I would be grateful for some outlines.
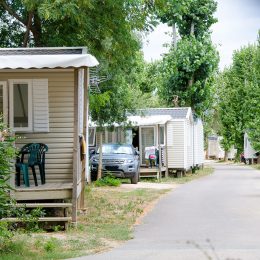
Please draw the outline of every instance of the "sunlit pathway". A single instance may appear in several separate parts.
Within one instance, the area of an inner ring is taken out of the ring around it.
[[[116,260],[127,259],[154,260],[167,259],[171,260],[182,259],[192,260],[195,259],[225,259],[229,258],[242,259],[260,259],[260,172],[244,166],[225,165],[221,164],[214,164],[215,170],[214,174],[204,178],[199,179],[179,187],[161,200],[156,206],[152,212],[145,217],[142,224],[136,227],[133,240],[127,242],[118,248],[106,253],[80,258],[97,260],[106,259]]]

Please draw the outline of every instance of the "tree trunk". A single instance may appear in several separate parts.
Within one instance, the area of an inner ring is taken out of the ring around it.
[[[228,151],[225,150],[224,157],[224,161],[227,162],[228,160]]]
[[[37,14],[36,12],[34,15],[34,21],[33,25],[31,29],[34,39],[35,45],[37,47],[43,47],[42,40],[42,28],[41,21],[38,15]]]
[[[194,34],[194,25],[195,27],[194,22],[192,22],[191,25],[190,35],[193,36]]]
[[[102,176],[102,156],[103,150],[102,152],[103,139],[103,135],[101,130],[99,133],[100,140],[99,153],[99,162],[98,167],[97,180],[101,178]]]
[[[175,22],[172,26],[172,38],[173,36],[172,43],[174,48],[178,47],[177,46],[177,35]]]
[[[33,11],[31,11],[28,16],[28,22],[26,27],[26,31],[24,35],[23,47],[27,47],[28,46],[28,42],[30,37],[28,36],[30,36],[30,32],[32,23]]]
[[[188,82],[188,87],[191,87],[193,85],[194,81],[194,74],[192,74],[192,75]]]

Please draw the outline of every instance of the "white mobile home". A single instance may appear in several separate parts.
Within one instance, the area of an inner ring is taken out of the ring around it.
[[[77,205],[83,205],[83,192],[85,179],[88,169],[87,157],[83,160],[80,148],[80,141],[84,135],[88,141],[88,97],[89,67],[98,65],[97,59],[86,52],[86,48],[36,48],[0,49],[0,110],[4,115],[4,120],[21,139],[17,139],[16,145],[20,148],[28,143],[43,143],[49,147],[45,160],[46,183],[37,186],[33,183],[32,174],[29,174],[30,180],[28,187],[23,186],[23,182],[19,187],[14,177],[10,180],[13,188],[11,192],[13,197],[18,201],[27,201],[40,202],[36,205],[41,206],[40,201],[67,200],[71,201],[72,211],[72,221],[76,223],[77,211]],[[66,207],[57,203],[52,207]]]
[[[225,152],[221,146],[221,141],[222,137],[218,136],[209,136],[208,139],[208,157],[214,159],[224,159]]]
[[[244,136],[244,156],[245,160],[249,162],[249,163],[253,163],[253,160],[258,158],[257,157],[256,154],[257,152],[252,146],[250,142],[250,141],[249,137],[247,133],[245,133]]]
[[[162,160],[168,170],[169,169],[184,172],[189,170],[194,166],[202,165],[204,160],[203,127],[201,120],[197,120],[194,124],[193,114],[192,114],[191,108],[150,108],[150,109],[137,110],[137,115],[129,115],[128,119],[131,123],[132,127],[124,132],[123,129],[118,128],[114,131],[110,132],[107,130],[103,133],[104,137],[104,142],[125,142],[128,140],[140,151],[141,157],[141,165],[145,166],[145,147],[156,146],[160,146],[162,149]],[[95,145],[99,145],[99,139]]]
[[[228,158],[228,160],[234,160],[236,156],[237,152],[237,148],[236,150],[234,147],[233,145],[228,152],[227,156]]]
[[[212,159],[216,159],[220,160],[225,158],[225,152],[223,148],[222,149],[221,141],[223,138],[222,136],[218,136],[214,135],[208,137],[208,157]],[[227,153],[227,159],[230,160],[234,160],[236,155],[237,151],[234,146],[232,146]]]

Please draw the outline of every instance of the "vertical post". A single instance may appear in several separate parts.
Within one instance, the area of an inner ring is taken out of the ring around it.
[[[167,134],[167,123],[166,123],[164,128],[165,130],[165,158],[166,168],[165,177],[168,178],[169,176],[168,161],[168,147],[167,143],[168,145]]]
[[[162,151],[160,141],[160,137],[159,139],[160,135],[160,126],[158,123],[157,128],[157,141],[159,152],[159,179],[161,179],[162,175],[162,169],[161,171],[162,167]]]
[[[85,176],[84,180],[86,179],[89,184],[91,181],[89,167],[89,126],[89,94],[88,90],[89,80],[89,68],[85,68],[84,71],[84,113],[85,111],[84,120],[84,133],[86,144],[86,148],[85,167]]]
[[[79,161],[79,133],[79,118],[78,97],[79,92],[78,85],[78,69],[75,69],[74,72],[74,138],[73,159],[73,180],[72,209],[72,223],[76,223],[77,221],[77,189],[78,181]]]
[[[83,116],[83,134],[85,138],[86,148],[86,152],[85,157],[82,163],[83,168],[81,174],[81,188],[80,201],[80,205],[79,205],[81,209],[84,209],[85,199],[85,184],[86,176],[88,176],[89,168],[89,162],[88,145],[89,147],[88,140],[88,108],[89,104],[88,99],[88,68],[85,68],[83,72],[84,73],[83,86],[84,97],[83,100],[83,112],[82,110]]]
[[[175,23],[173,23],[172,28],[172,38],[173,36],[172,43],[173,47],[176,48],[177,46],[177,36],[176,27]]]

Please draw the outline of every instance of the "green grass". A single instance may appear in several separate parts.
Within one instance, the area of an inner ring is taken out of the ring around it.
[[[62,259],[70,258],[85,255],[103,251],[115,246],[123,241],[133,238],[133,226],[138,218],[143,214],[145,208],[151,203],[169,190],[143,189],[126,189],[118,187],[99,187],[91,186],[86,189],[85,193],[86,201],[85,205],[86,213],[79,214],[78,219],[79,219],[77,227],[70,227],[68,231],[64,232],[58,232],[59,228],[55,229],[56,232],[51,233],[25,233],[17,232],[11,242],[0,253],[0,260],[16,260],[25,259],[29,260]],[[193,174],[188,174],[184,177],[180,178],[163,178],[159,183],[175,183],[182,184],[210,174],[214,171],[206,166],[203,170],[199,170]],[[155,178],[147,180],[142,178],[142,181],[147,181],[158,182]],[[129,180],[123,180],[124,183],[129,183]]]
[[[119,186],[121,185],[121,181],[113,176],[111,175],[109,175],[104,177],[100,179],[99,179],[94,182],[94,185],[98,187],[107,186]]]
[[[194,180],[211,174],[213,173],[214,169],[210,167],[204,167],[204,169],[200,169],[198,170],[194,173],[187,173],[186,176],[185,176],[181,178],[177,178],[176,177],[175,182],[179,184],[183,184]]]
[[[249,166],[253,167],[255,169],[260,170],[260,165],[258,164],[253,164]]]
[[[70,227],[68,231],[64,232],[59,232],[47,233],[21,233],[17,232],[10,244],[8,244],[4,250],[0,251],[0,260],[16,260],[24,259],[28,260],[53,259],[65,259],[94,253],[103,251],[115,246],[123,241],[133,238],[133,226],[146,207],[152,202],[168,191],[166,190],[158,190],[142,189],[130,190],[117,187],[96,187],[92,186],[87,188],[85,193],[86,199],[86,213],[79,214],[77,227]]]
[[[204,167],[204,169],[200,169],[198,170],[194,173],[188,173],[184,176],[181,178],[176,178],[172,176],[167,178],[163,178],[160,180],[155,179],[157,178],[142,178],[141,181],[144,182],[163,183],[170,183],[183,184],[191,181],[208,175],[213,173],[214,169],[210,167]]]

